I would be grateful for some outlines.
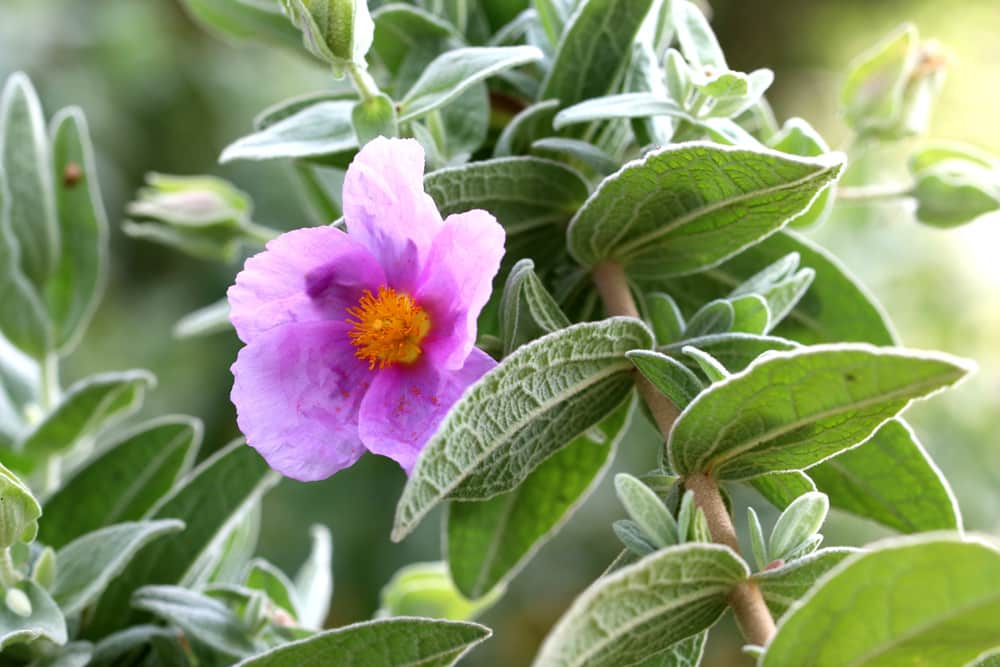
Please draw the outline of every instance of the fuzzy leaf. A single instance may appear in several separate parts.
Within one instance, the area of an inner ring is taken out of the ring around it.
[[[817,551],[803,558],[795,560],[780,567],[755,574],[752,578],[759,588],[769,609],[775,618],[779,618],[798,600],[804,596],[820,577],[850,555],[858,553],[858,549],[848,548],[829,548]]]
[[[65,644],[67,640],[67,628],[62,612],[46,591],[33,581],[25,579],[9,590],[16,590],[25,595],[32,609],[26,617],[13,612],[5,602],[0,599],[0,651],[14,644],[31,642],[39,638],[44,638],[57,645]]]
[[[354,100],[319,101],[259,131],[241,138],[224,149],[219,159],[220,163],[241,159],[262,160],[281,158],[298,158],[323,156],[357,148],[358,142],[352,122],[352,111],[355,104]]]
[[[913,399],[924,397],[960,380],[970,369],[967,363],[948,355],[853,344],[816,346],[769,354],[749,366],[746,370],[708,388],[680,415],[670,436],[668,448],[671,469],[683,474],[708,471],[720,479],[744,479],[767,473],[806,468],[865,441],[881,423],[899,413]]]
[[[576,260],[589,267],[609,259],[621,263],[633,277],[653,279],[695,272],[719,263],[781,228],[808,207],[817,194],[838,177],[843,164],[841,157],[833,154],[819,158],[799,158],[762,149],[755,150],[695,142],[668,147],[648,153],[644,158],[629,163],[603,181],[572,220],[568,233],[569,250]]]
[[[652,347],[652,335],[642,323],[630,318],[613,318],[599,322],[578,324],[556,332],[520,347],[464,393],[422,452],[399,501],[392,537],[397,541],[409,533],[428,511],[446,497],[481,501],[515,488],[542,462],[613,411],[630,394],[633,383],[626,351]]]

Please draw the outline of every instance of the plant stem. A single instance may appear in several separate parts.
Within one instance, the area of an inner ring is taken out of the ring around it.
[[[734,527],[715,480],[707,474],[697,474],[686,477],[683,485],[694,493],[694,504],[704,512],[714,541],[729,547],[739,555],[740,551]],[[764,646],[776,630],[774,621],[756,584],[748,580],[738,585],[729,597],[729,603],[733,610],[744,637],[751,643]],[[632,295],[622,265],[609,261],[598,265],[593,272],[593,279],[609,315],[640,317]],[[671,429],[679,413],[677,407],[640,374],[637,374],[637,389],[648,406],[664,439],[668,438]]]
[[[366,70],[360,67],[355,64],[351,64],[347,69],[348,73],[351,77],[356,89],[364,101],[368,101],[377,96],[380,92],[377,85],[374,80]]]
[[[836,196],[839,201],[860,202],[869,202],[888,201],[913,196],[913,184],[906,183],[904,184],[886,184],[863,186],[849,186],[836,188]]]

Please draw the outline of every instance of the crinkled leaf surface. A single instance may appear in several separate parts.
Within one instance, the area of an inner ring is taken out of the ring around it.
[[[671,469],[683,474],[706,471],[721,479],[743,479],[762,474],[806,468],[866,440],[881,423],[897,414],[913,399],[926,396],[961,379],[970,369],[967,363],[948,355],[869,346],[860,344],[814,346],[766,355],[743,371],[709,387],[679,416],[667,444]]]
[[[858,553],[858,549],[848,548],[829,548],[823,549],[774,569],[754,574],[752,578],[759,588],[769,609],[775,618],[779,618],[798,600],[804,596],[820,577],[850,555]]]
[[[653,336],[642,322],[629,318],[611,318],[603,321],[573,325],[520,347],[464,393],[421,453],[399,501],[392,538],[399,541],[444,497],[483,500],[513,489],[546,459],[610,413],[627,397],[634,384],[626,351],[651,348]]]
[[[666,650],[675,642],[699,633],[715,623],[727,607],[726,599],[733,587],[750,574],[746,564],[726,546],[702,543],[691,543],[660,550],[597,581],[579,596],[548,636],[534,662],[537,667],[612,667],[639,662]]]

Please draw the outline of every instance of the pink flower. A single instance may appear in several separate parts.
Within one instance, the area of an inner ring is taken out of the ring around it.
[[[477,316],[487,301],[503,252],[504,230],[489,213],[476,209],[442,219],[432,199],[423,191],[424,152],[416,141],[378,138],[363,147],[347,170],[343,191],[344,214],[349,234],[332,227],[305,228],[286,233],[268,243],[265,251],[249,259],[228,293],[232,322],[244,345],[232,367],[235,380],[231,396],[241,431],[273,468],[290,477],[304,481],[319,480],[353,464],[365,450],[395,459],[409,474],[422,448],[463,391],[496,363],[474,346]]]

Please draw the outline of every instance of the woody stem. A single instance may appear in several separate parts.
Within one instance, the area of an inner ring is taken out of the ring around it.
[[[708,474],[693,474],[684,478],[684,486],[694,494],[694,502],[705,514],[713,540],[731,548],[736,554],[740,552],[734,527],[715,480]],[[738,585],[731,594],[728,601],[733,610],[744,637],[753,644],[764,645],[775,632],[775,623],[765,603],[760,590],[752,581],[746,580]],[[609,315],[640,317],[621,264],[608,261],[596,266],[592,276]],[[674,422],[679,414],[678,408],[641,375],[637,373],[637,389],[649,408],[664,439],[668,438]]]

